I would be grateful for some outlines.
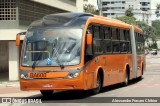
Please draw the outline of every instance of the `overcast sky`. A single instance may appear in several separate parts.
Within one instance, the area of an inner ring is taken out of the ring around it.
[[[97,6],[97,0],[88,0],[89,3],[94,5]]]
[[[159,4],[160,4],[160,0],[151,0],[151,9],[156,9],[156,5]]]

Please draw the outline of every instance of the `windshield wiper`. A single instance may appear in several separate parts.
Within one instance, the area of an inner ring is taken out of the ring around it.
[[[51,58],[53,55],[53,51],[54,51],[56,56],[56,60],[59,65],[61,68],[61,70],[64,69],[64,65],[60,62],[58,53],[56,48],[55,47],[52,51],[52,55]]]

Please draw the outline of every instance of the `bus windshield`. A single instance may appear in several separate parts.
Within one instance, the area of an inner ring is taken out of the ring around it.
[[[72,65],[76,65],[80,63],[80,59],[82,39],[82,29],[72,29],[70,28],[66,29],[59,28],[55,29],[29,29],[27,33],[24,45],[22,57],[22,66],[49,66]]]

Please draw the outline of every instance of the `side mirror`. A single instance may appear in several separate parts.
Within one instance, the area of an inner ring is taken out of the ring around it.
[[[27,33],[25,32],[20,32],[22,33],[18,33],[16,36],[16,46],[20,46],[20,37],[21,35],[25,35]]]
[[[92,34],[87,34],[87,45],[91,45],[92,43],[92,38],[93,38]]]
[[[16,46],[20,46],[20,36],[21,35],[17,34],[16,39]]]

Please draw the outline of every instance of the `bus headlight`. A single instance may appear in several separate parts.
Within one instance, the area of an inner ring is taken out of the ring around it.
[[[27,79],[29,77],[27,75],[23,74],[22,73],[20,77],[23,79]]]
[[[70,73],[68,76],[68,78],[75,78],[79,76],[81,74],[78,72],[74,72],[76,73]]]
[[[25,75],[23,74],[22,73],[20,77],[23,79],[25,79]]]

